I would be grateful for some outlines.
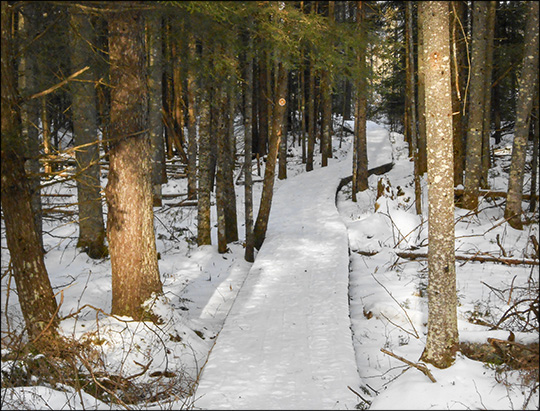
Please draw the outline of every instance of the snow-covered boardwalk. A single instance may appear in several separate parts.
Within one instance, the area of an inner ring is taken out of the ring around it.
[[[335,192],[341,178],[350,174],[351,164],[345,161],[290,179],[276,191],[266,239],[236,300],[206,364],[197,392],[196,408],[214,409],[353,409],[358,399],[346,386],[358,387],[359,381],[350,328],[348,300],[348,240],[346,228],[339,215],[335,205]]]
[[[285,182],[275,193],[266,239],[235,302],[204,368],[196,394],[195,408],[210,409],[354,409],[359,399],[347,387],[358,389],[360,382],[351,335],[348,300],[348,267],[349,263],[347,230],[338,213],[335,203],[336,190],[342,178],[351,174],[350,158],[341,162],[332,161],[328,167],[301,174]]]

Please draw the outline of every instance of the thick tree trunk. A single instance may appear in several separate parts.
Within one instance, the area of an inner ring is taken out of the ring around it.
[[[429,278],[428,287],[428,332],[425,350],[422,355],[422,360],[430,363],[439,368],[447,368],[453,363],[458,346],[457,309],[454,239],[454,200],[452,130],[452,115],[449,31],[449,17],[448,2],[438,1],[420,3],[419,7],[423,9],[425,19],[423,23],[425,71],[427,148],[428,160],[429,206],[429,238],[428,261]]]
[[[488,1],[478,1],[474,3],[473,18],[473,29],[471,67],[471,75],[469,99],[469,113],[467,129],[465,180],[464,186],[465,190],[462,206],[467,209],[471,210],[477,208],[478,204],[478,192],[480,188],[480,182],[482,170],[482,150],[484,107],[485,100],[484,95],[486,69],[485,65],[486,61],[486,40]]]
[[[539,98],[539,85],[537,80],[536,90],[536,94],[534,112],[534,127],[533,146],[531,166],[531,188],[529,210],[531,213],[536,211],[538,192],[537,188],[538,182],[538,166],[540,131],[540,121]]]
[[[163,71],[162,34],[162,19],[161,14],[150,15],[147,24],[147,40],[149,73],[148,77],[149,99],[149,115],[148,119],[152,158],[152,170],[153,202],[154,206],[162,206],[162,184],[167,183],[167,178],[165,164],[165,155],[163,121],[162,117],[163,99],[162,87]]]
[[[272,201],[275,176],[275,170],[279,145],[284,131],[281,123],[286,106],[287,71],[280,62],[278,73],[278,91],[275,99],[274,106],[272,133],[269,143],[269,150],[265,170],[263,188],[259,210],[254,230],[254,245],[258,250],[262,246],[266,234]]]
[[[270,96],[268,96],[269,70],[267,62],[266,53],[263,52],[259,59],[258,72],[259,76],[258,101],[258,116],[259,120],[258,125],[258,141],[257,152],[262,158],[267,152],[267,148],[269,132],[269,119],[268,115],[269,109],[269,102]]]
[[[235,103],[235,89],[232,83],[225,85],[228,91],[224,115],[226,116],[225,155],[223,166],[224,178],[225,211],[226,237],[227,243],[238,241],[238,226],[237,217],[236,196],[234,180],[234,171],[236,160],[236,139],[234,133]]]
[[[519,95],[516,112],[516,120],[511,163],[509,175],[507,201],[504,215],[512,227],[516,229],[523,229],[523,223],[521,218],[522,208],[523,182],[529,130],[530,117],[533,105],[533,100],[538,79],[539,47],[539,7],[538,2],[529,2],[527,22],[525,30],[523,65],[520,78]]]
[[[142,304],[154,294],[163,292],[159,274],[153,222],[150,142],[147,130],[147,97],[148,93],[146,81],[143,34],[144,30],[143,18],[139,12],[131,8],[128,2],[116,3],[120,9],[109,16],[109,47],[111,66],[111,114],[110,135],[111,141],[109,178],[106,190],[108,213],[107,232],[110,248],[112,275],[112,314],[130,316],[139,320],[148,317]]]
[[[1,8],[1,136],[1,203],[6,231],[6,236],[19,302],[30,340],[38,346],[46,345],[50,337],[56,337],[58,321],[57,305],[48,276],[44,261],[43,251],[33,214],[30,188],[24,167],[24,161],[26,148],[21,137],[21,126],[13,54],[13,44],[12,31],[13,11],[6,1],[1,1]],[[46,337],[35,341],[39,336]]]
[[[109,253],[105,245],[105,230],[102,207],[99,156],[99,141],[97,131],[97,101],[94,82],[95,76],[93,69],[94,63],[92,58],[93,52],[89,45],[94,44],[94,32],[87,15],[75,13],[71,15],[70,33],[71,68],[75,72],[87,66],[91,67],[76,80],[70,83],[74,140],[76,148],[77,176],[76,180],[78,198],[79,236],[77,247],[81,248],[92,258],[97,259],[102,258]]]
[[[227,100],[227,96],[224,90],[224,86],[222,83],[221,88],[217,93],[216,110],[216,117],[213,122],[216,122],[217,148],[216,181],[216,197],[218,250],[219,253],[225,253],[227,250],[226,215],[225,210],[226,206],[225,195],[225,166],[227,154],[227,126],[226,122]]]

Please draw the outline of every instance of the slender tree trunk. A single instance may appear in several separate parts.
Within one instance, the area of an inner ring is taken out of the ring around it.
[[[471,73],[468,126],[467,127],[467,147],[464,192],[462,206],[467,209],[472,210],[477,208],[478,204],[478,195],[480,187],[480,182],[482,170],[482,150],[484,107],[485,100],[484,95],[486,69],[485,65],[486,61],[486,38],[488,1],[474,1],[473,20],[473,29],[471,67]]]
[[[410,137],[412,149],[412,153],[414,164],[414,175],[415,207],[416,213],[421,216],[422,212],[422,203],[420,177],[418,170],[419,153],[418,152],[418,140],[416,116],[415,80],[414,48],[413,31],[413,4],[410,2],[406,2],[406,24],[407,44],[408,48],[407,53],[408,57],[408,64],[407,81],[410,94],[409,99],[409,104],[408,108],[410,121]]]
[[[79,147],[76,152],[77,168],[77,184],[79,223],[79,237],[77,246],[85,250],[89,257],[96,259],[102,258],[109,253],[105,245],[105,228],[102,209],[99,155],[99,141],[97,131],[97,101],[94,84],[95,76],[93,69],[92,49],[88,46],[94,43],[94,32],[87,15],[75,12],[71,17],[70,31],[71,67],[74,72],[86,66],[91,67],[76,80],[70,83],[72,106],[73,129],[75,146]]]
[[[7,1],[1,1],[1,8],[1,144],[1,203],[6,231],[6,236],[19,302],[30,340],[37,346],[46,346],[49,339],[57,336],[58,319],[57,314],[57,305],[44,262],[43,250],[33,215],[30,187],[24,167],[24,160],[26,149],[23,143],[16,82],[16,75],[13,58],[14,54],[12,31],[13,10]],[[40,341],[35,340],[42,335]]]
[[[490,148],[491,126],[492,73],[493,61],[493,48],[496,14],[497,1],[489,1],[487,14],[486,39],[486,51],[484,97],[483,136],[482,134],[482,170],[480,180],[480,184],[481,188],[486,189],[489,187],[488,174],[491,164]]]
[[[287,142],[288,144],[287,137],[287,110],[283,110],[283,117],[281,120],[281,126],[283,130],[282,134],[283,134],[280,142],[279,149],[279,156],[278,175],[278,179],[282,180],[287,178]]]
[[[449,26],[448,2],[441,1],[421,2],[418,7],[424,8],[425,18],[423,28],[425,45],[424,49],[426,104],[426,124],[427,140],[429,197],[428,302],[428,331],[426,345],[421,359],[440,368],[447,368],[453,363],[458,346],[456,273],[455,268],[454,233],[454,200],[452,130],[451,74],[450,63]]]
[[[42,212],[40,182],[41,182],[40,173],[39,153],[40,149],[39,134],[39,103],[37,99],[33,99],[25,102],[21,105],[22,134],[27,150],[25,167],[29,180],[31,195],[31,199],[33,214],[41,245],[43,246],[42,229]],[[35,34],[36,19],[35,3],[29,3],[24,9],[25,13],[19,13],[19,35],[23,43],[21,46],[19,64],[19,90],[21,95],[32,95],[38,92],[37,82],[36,78],[38,74],[36,62],[35,49],[33,46],[33,41]]]
[[[149,100],[149,131],[151,144],[152,162],[152,172],[153,202],[154,206],[162,206],[162,184],[167,183],[167,178],[165,164],[165,146],[162,115],[163,103],[162,83],[163,75],[162,31],[162,18],[161,14],[150,14],[147,23],[147,37],[148,59],[149,73],[148,78]]]
[[[422,7],[418,7],[418,15],[417,19],[418,31],[418,49],[417,53],[418,57],[418,83],[417,87],[418,101],[418,154],[418,171],[419,175],[425,174],[427,170],[426,134],[426,119],[425,114],[426,110],[425,97],[425,85],[424,74],[425,70],[424,53],[423,54],[424,46],[423,27],[425,18],[424,16]]]
[[[188,143],[188,199],[193,200],[197,198],[197,145],[196,104],[195,92],[196,80],[194,70],[192,67],[187,67],[187,85],[186,90],[188,106],[187,117]],[[194,36],[190,35],[188,47],[189,49],[190,60],[194,62],[196,55],[196,45]]]
[[[315,115],[315,74],[314,70],[313,57],[310,55],[309,62],[308,93],[307,112],[308,114],[307,119],[308,123],[307,140],[307,150],[306,171],[312,171],[314,167],[315,136],[315,122],[316,124]]]
[[[519,94],[516,111],[516,120],[511,163],[509,175],[507,201],[504,215],[511,227],[521,230],[524,226],[521,218],[522,210],[523,181],[528,140],[530,117],[533,105],[533,100],[538,79],[539,47],[539,7],[538,2],[528,2],[528,16],[525,31],[523,63],[520,79]]]
[[[306,113],[305,80],[305,76],[304,57],[303,52],[301,59],[302,63],[300,67],[300,108],[301,122],[300,131],[300,140],[302,156],[302,164],[306,164],[307,160],[306,141]]]
[[[367,137],[366,132],[367,98],[367,83],[364,75],[361,74],[357,82],[356,112],[355,121],[355,134],[353,160],[353,177],[352,198],[356,203],[356,193],[365,190],[369,188],[368,179]],[[357,23],[359,27],[359,35],[365,40],[364,17],[365,15],[364,2],[358,0],[357,13]],[[357,51],[357,57],[360,73],[366,72],[366,46],[363,40]]]
[[[258,105],[258,112],[259,122],[258,128],[259,134],[257,152],[262,157],[267,153],[267,149],[269,130],[269,120],[268,113],[269,107],[268,84],[269,76],[268,72],[269,70],[267,63],[266,53],[263,51],[259,61],[258,70],[259,68],[259,87],[258,92],[259,96]]]
[[[246,58],[247,62],[246,66],[245,85],[245,117],[244,121],[245,139],[245,152],[244,161],[245,219],[246,245],[244,259],[249,262],[254,262],[254,244],[253,221],[253,198],[252,175],[252,154],[253,116],[253,73],[254,69],[253,58],[253,40],[251,35],[248,35],[248,40]],[[250,18],[248,24],[250,30],[253,25],[253,19]]]
[[[199,154],[198,177],[198,245],[211,245],[210,203],[212,187],[211,156],[210,114],[210,102],[208,90],[203,90],[199,107]]]
[[[536,93],[534,108],[534,135],[531,168],[531,188],[529,210],[532,213],[536,211],[538,192],[537,188],[538,182],[538,161],[539,153],[540,127],[539,93],[539,82],[537,78]]]
[[[143,37],[144,33],[144,21],[139,11],[133,9],[130,2],[117,2],[118,11],[110,14],[109,21],[109,49],[111,65],[111,113],[110,136],[111,140],[109,177],[106,192],[108,211],[107,233],[110,248],[112,275],[112,314],[130,316],[138,320],[148,317],[142,304],[155,293],[162,293],[162,287],[159,273],[153,223],[150,139],[147,131],[147,98],[146,67]]]
[[[464,1],[452,1],[451,10],[451,45],[452,93],[453,114],[454,178],[455,186],[463,184],[464,161],[465,145],[464,119],[463,113],[465,98],[465,91],[468,65],[466,55],[466,40],[464,33],[466,22],[466,6]]]
[[[273,123],[272,130],[273,130],[269,144],[269,149],[265,171],[261,200],[256,222],[254,229],[254,245],[258,250],[262,246],[266,234],[273,194],[273,190],[275,178],[275,169],[280,141],[282,137],[283,130],[281,122],[283,118],[283,114],[286,109],[286,105],[287,71],[280,62],[278,73],[278,91],[274,105]]]
[[[41,98],[41,112],[42,134],[44,152],[47,157],[51,155],[52,153],[51,135],[50,128],[50,120],[48,110],[48,105],[47,103],[48,99],[46,95]],[[46,175],[50,176],[53,169],[51,161],[45,161],[44,166],[44,170]]]
[[[225,155],[223,166],[224,180],[225,211],[226,233],[226,238],[228,244],[239,240],[238,229],[235,186],[234,183],[234,171],[236,160],[236,139],[234,133],[235,105],[235,86],[230,82],[226,85],[227,91],[227,97],[224,115],[226,116]]]
[[[214,121],[216,122],[217,146],[216,181],[216,197],[217,223],[218,253],[224,253],[227,251],[226,218],[225,207],[225,165],[227,153],[227,127],[226,122],[227,100],[227,96],[224,90],[225,86],[223,83],[217,93],[216,110],[216,117]]]

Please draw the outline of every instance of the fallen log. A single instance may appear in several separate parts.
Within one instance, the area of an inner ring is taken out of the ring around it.
[[[498,257],[486,255],[465,255],[455,254],[455,260],[466,261],[489,262],[496,262],[511,265],[518,265],[522,264],[529,265],[540,265],[539,259],[525,259],[502,257]],[[395,254],[401,258],[412,260],[419,259],[428,259],[428,253],[410,252],[404,251],[400,251]],[[357,250],[356,253],[361,255],[370,256],[376,255],[379,252],[373,251],[367,251]]]

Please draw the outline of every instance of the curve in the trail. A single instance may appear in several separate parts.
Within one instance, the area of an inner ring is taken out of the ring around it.
[[[348,300],[348,242],[347,231],[335,205],[335,192],[342,178],[350,174],[351,161],[343,161],[293,178],[283,184],[275,194],[266,239],[233,306],[202,373],[196,394],[195,407],[205,409],[353,409],[359,401],[347,386],[358,387],[360,383],[351,335]]]

